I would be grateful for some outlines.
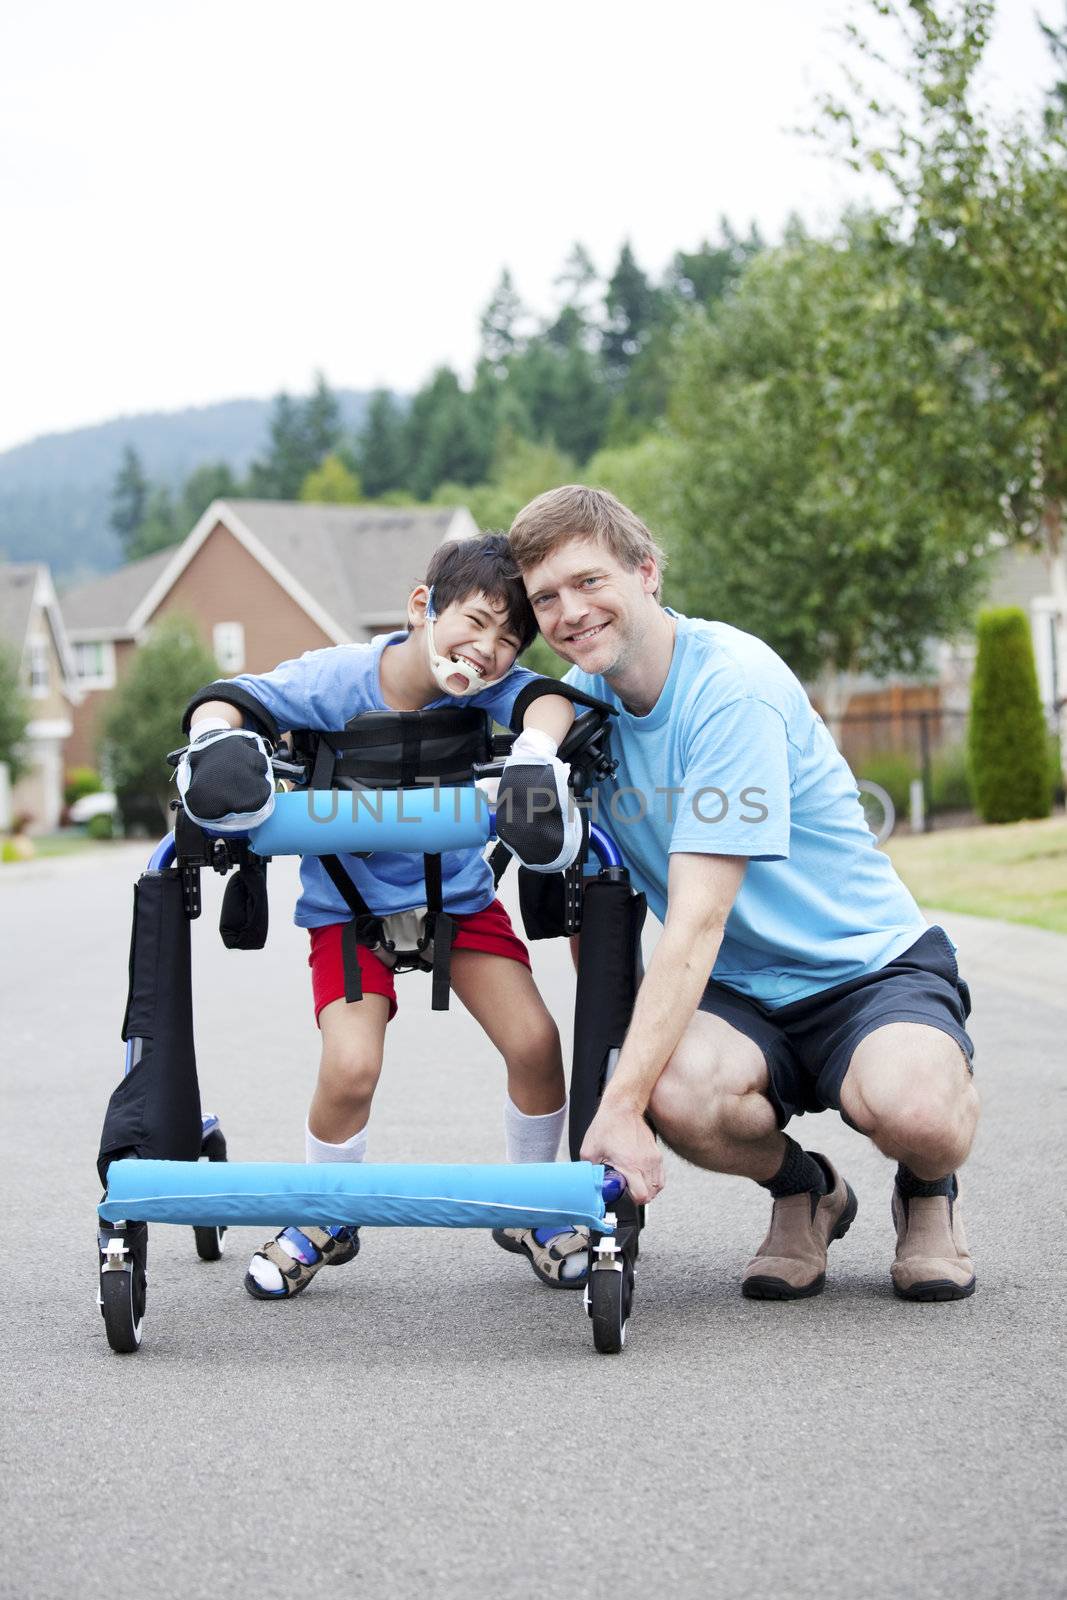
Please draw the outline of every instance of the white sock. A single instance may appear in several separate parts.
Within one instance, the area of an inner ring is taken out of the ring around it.
[[[567,1118],[568,1102],[556,1111],[540,1115],[528,1115],[521,1112],[513,1103],[509,1095],[505,1097],[504,1122],[507,1161],[518,1163],[541,1162],[554,1162]]]
[[[339,1144],[328,1143],[317,1138],[306,1124],[305,1131],[306,1162],[310,1164],[334,1162],[363,1162],[366,1153],[369,1123],[349,1139]]]
[[[368,1125],[342,1144],[332,1144],[319,1140],[305,1125],[306,1161],[310,1164],[330,1162],[363,1162],[366,1153],[368,1132]],[[275,1263],[257,1254],[251,1261],[249,1271],[258,1285],[265,1290],[276,1293],[283,1287],[281,1272]],[[300,1259],[299,1251],[289,1239],[283,1237],[278,1240],[279,1248],[294,1259]]]

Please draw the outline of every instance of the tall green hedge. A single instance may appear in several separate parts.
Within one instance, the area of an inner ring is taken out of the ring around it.
[[[1002,823],[1050,815],[1047,764],[1047,730],[1039,695],[1029,622],[1023,610],[1014,606],[982,611],[977,626],[977,658],[973,682],[968,747],[973,792],[978,810],[985,822]]]

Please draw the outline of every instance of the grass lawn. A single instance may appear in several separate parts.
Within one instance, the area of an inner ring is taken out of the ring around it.
[[[921,905],[1028,924],[1067,934],[1067,820],[1062,815],[1043,821],[957,829],[889,840],[887,850],[898,872]]]

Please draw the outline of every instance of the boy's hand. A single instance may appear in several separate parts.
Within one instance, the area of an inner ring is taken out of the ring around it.
[[[274,808],[275,794],[269,747],[263,738],[248,730],[211,726],[196,735],[183,753],[177,769],[177,785],[184,809],[194,823],[220,833],[244,833],[266,820]]]
[[[583,819],[568,788],[569,767],[556,757],[556,742],[541,730],[525,729],[516,739],[505,762],[498,789],[496,821],[497,834],[522,864],[537,872],[549,873],[564,869],[576,859],[583,844]]]

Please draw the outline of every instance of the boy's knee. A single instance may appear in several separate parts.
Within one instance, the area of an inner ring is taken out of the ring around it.
[[[333,1098],[356,1102],[364,1101],[373,1094],[381,1071],[381,1057],[357,1047],[348,1047],[335,1043],[323,1050],[320,1077],[327,1083]]]

